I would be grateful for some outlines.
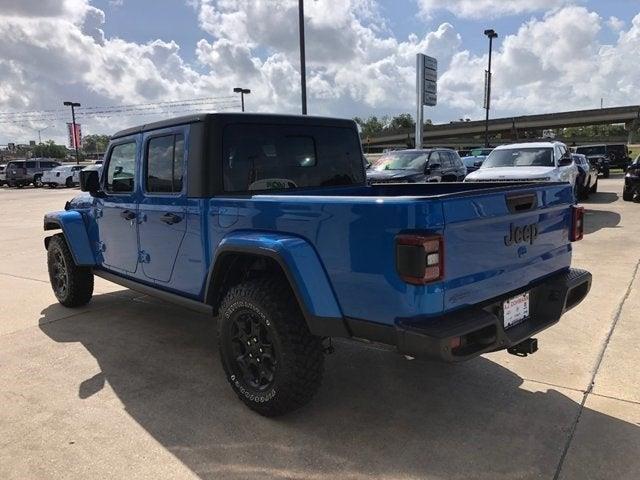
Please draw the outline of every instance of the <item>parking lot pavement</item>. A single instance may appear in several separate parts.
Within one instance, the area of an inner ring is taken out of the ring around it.
[[[589,298],[551,329],[538,336],[541,351],[524,359],[499,352],[456,366],[407,360],[376,346],[336,340],[336,353],[327,357],[324,386],[310,406],[281,419],[265,419],[247,410],[227,385],[218,359],[214,320],[97,280],[95,298],[88,307],[73,311],[57,305],[47,282],[42,226],[43,212],[60,207],[76,192],[67,190],[0,190],[0,241],[3,257],[0,267],[0,452],[0,479],[79,478],[170,478],[237,479],[258,478],[511,479],[515,478],[636,479],[640,470],[640,372],[640,274],[640,205],[621,201],[622,176],[599,180],[601,192],[586,202],[586,238],[574,246],[574,265],[592,271],[594,280]]]

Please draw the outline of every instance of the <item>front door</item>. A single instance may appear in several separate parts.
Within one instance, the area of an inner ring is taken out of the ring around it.
[[[184,127],[157,132],[151,136],[145,137],[143,152],[144,159],[142,193],[139,212],[140,216],[139,228],[140,254],[144,276],[149,280],[166,283],[171,281],[174,266],[179,249],[186,231],[187,220],[186,215],[185,146]]]
[[[102,263],[105,267],[129,273],[135,273],[138,261],[137,220],[138,211],[135,187],[137,183],[136,176],[136,168],[137,144],[134,137],[112,146],[108,155],[103,182],[104,197],[97,198],[95,216],[98,229],[98,243],[97,250],[102,253]]]

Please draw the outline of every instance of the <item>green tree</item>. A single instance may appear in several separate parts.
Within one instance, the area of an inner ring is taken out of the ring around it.
[[[83,146],[82,148],[85,153],[100,153],[105,152],[110,139],[109,135],[93,134],[91,135],[83,136],[82,142]]]
[[[36,146],[32,148],[32,155],[35,157],[40,157],[57,158],[61,159],[66,157],[67,151],[66,147],[62,145],[57,145],[53,140],[49,140]]]
[[[415,127],[415,122],[411,114],[404,113],[399,115],[392,117],[388,125],[388,129],[390,130],[411,129]]]
[[[359,117],[355,117],[354,120],[361,128],[361,135],[365,138],[379,135],[383,132],[384,126],[382,122],[375,116],[371,116],[365,120]]]

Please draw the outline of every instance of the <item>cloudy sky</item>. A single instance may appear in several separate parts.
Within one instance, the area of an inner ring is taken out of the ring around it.
[[[42,137],[64,142],[67,112],[61,105],[63,100],[79,101],[83,133],[111,133],[117,129],[192,110],[237,109],[239,105],[231,90],[237,85],[253,90],[246,100],[249,111],[298,113],[300,106],[297,0],[0,0],[0,144],[37,139],[37,129],[43,129]],[[486,67],[488,43],[482,32],[491,27],[500,33],[494,48],[493,117],[597,107],[603,97],[605,106],[640,104],[640,71],[635,62],[640,56],[640,1],[629,0],[306,0],[308,104],[310,114],[352,117],[415,112],[415,53],[420,52],[439,58],[439,104],[424,114],[436,122],[482,117],[483,72]],[[143,104],[121,110],[93,108]],[[180,100],[207,99],[181,105]]]

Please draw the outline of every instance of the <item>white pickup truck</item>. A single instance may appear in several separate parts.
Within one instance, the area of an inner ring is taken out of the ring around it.
[[[534,142],[505,145],[495,148],[485,160],[479,169],[467,175],[464,182],[488,182],[539,181],[566,182],[571,184],[576,189],[576,181],[579,171],[571,156],[571,152],[565,144],[560,142]]]
[[[41,178],[42,183],[49,186],[51,188],[55,188],[58,186],[72,187],[78,184],[78,180],[74,180],[74,173],[85,168],[85,165],[63,165],[44,172]]]

